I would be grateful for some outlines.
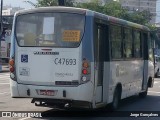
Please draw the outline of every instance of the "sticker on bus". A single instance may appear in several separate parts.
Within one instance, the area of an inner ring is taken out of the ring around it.
[[[19,74],[22,76],[29,76],[30,72],[30,69],[25,67],[20,67],[19,70]]]
[[[21,62],[24,63],[28,63],[28,55],[26,55],[22,54],[21,57]]]
[[[54,24],[55,18],[53,17],[45,17],[43,23],[43,34],[54,34]]]
[[[78,30],[64,30],[63,35],[63,41],[68,42],[79,42],[80,40],[80,31]]]

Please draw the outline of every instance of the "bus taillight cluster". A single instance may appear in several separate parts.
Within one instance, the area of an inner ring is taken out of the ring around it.
[[[90,67],[89,62],[85,59],[83,59],[82,68],[82,80],[81,78],[82,83],[89,81],[90,77]]]
[[[10,68],[10,72],[13,73],[14,71],[14,60],[12,59],[11,58],[9,62]]]
[[[83,68],[82,72],[84,75],[88,74],[88,72],[87,68],[89,67],[89,63],[86,61],[84,61],[83,64]]]

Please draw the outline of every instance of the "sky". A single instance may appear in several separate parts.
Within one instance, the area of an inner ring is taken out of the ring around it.
[[[3,6],[10,5],[13,7],[18,7],[25,8],[28,9],[33,7],[29,4],[30,3],[23,2],[28,0],[3,0]],[[36,3],[37,0],[29,0],[27,1],[33,1],[31,2]]]

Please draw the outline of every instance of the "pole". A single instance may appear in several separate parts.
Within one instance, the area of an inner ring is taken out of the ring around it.
[[[65,6],[65,0],[58,0],[58,5],[61,6]]]
[[[2,24],[3,25],[2,15],[3,5],[3,0],[1,0],[1,33],[2,35],[3,28]]]
[[[3,0],[1,0],[1,14],[0,18],[1,16],[1,21],[0,34],[0,71],[2,71],[2,66],[1,53],[1,41],[3,28],[3,23],[2,16],[3,4]]]

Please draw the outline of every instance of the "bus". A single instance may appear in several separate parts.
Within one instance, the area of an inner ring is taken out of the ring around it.
[[[11,97],[16,98],[32,98],[31,103],[35,103],[36,106],[47,106],[45,107],[53,106],[57,108],[83,108],[94,109],[104,107],[109,104],[113,110],[117,109],[121,100],[130,96],[137,95],[144,98],[147,94],[148,88],[153,86],[154,79],[153,44],[150,37],[150,31],[147,27],[121,19],[106,15],[93,11],[85,9],[70,7],[44,7],[27,10],[19,11],[15,14],[14,18],[11,41],[11,51],[9,65],[10,63],[10,73],[11,81],[10,79]]]

